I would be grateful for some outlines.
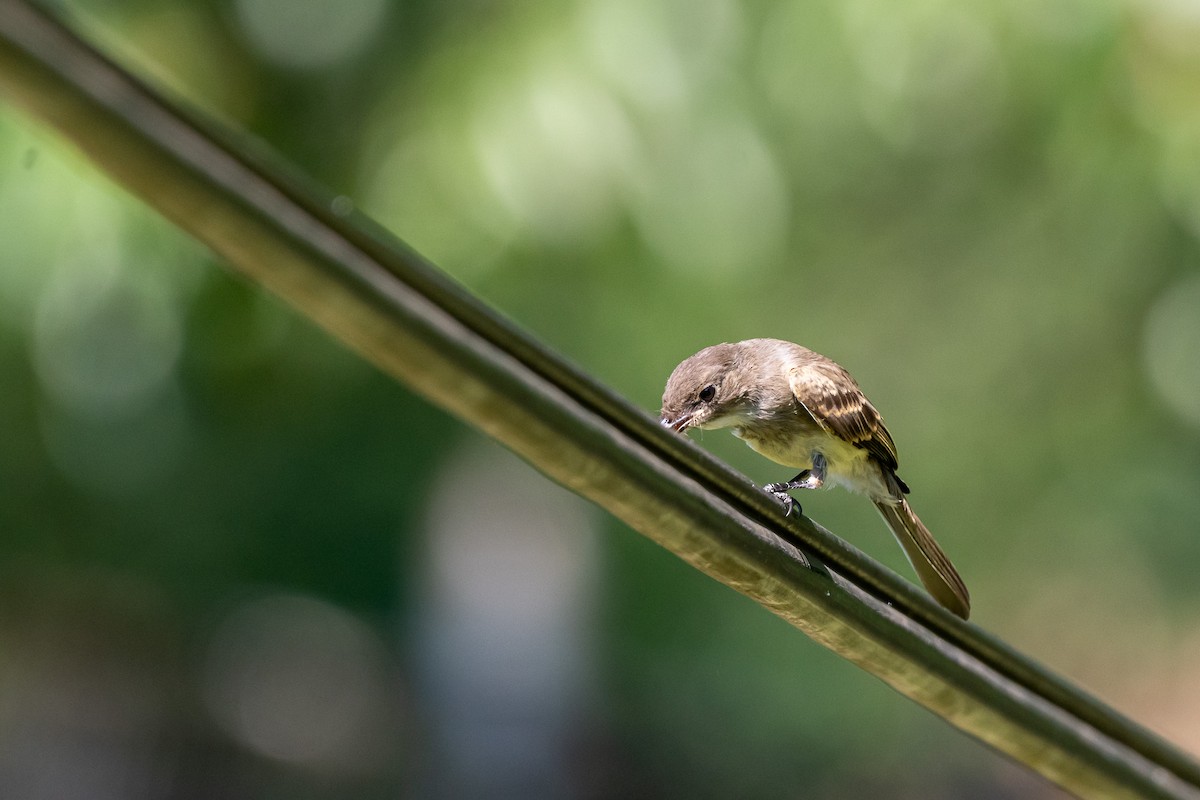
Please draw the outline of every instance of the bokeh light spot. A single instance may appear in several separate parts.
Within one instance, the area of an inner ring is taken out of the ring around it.
[[[275,595],[254,600],[239,608],[224,621],[211,640],[206,672],[206,701],[211,714],[234,739],[265,756],[292,762],[356,765],[364,756],[377,755],[390,691],[386,684],[383,648],[370,628],[347,612],[312,598],[290,595]]]
[[[1166,290],[1150,309],[1145,322],[1143,355],[1146,369],[1152,384],[1166,403],[1180,416],[1196,427],[1200,429],[1200,274],[1190,276]]]
[[[689,88],[678,52],[671,42],[659,16],[653,12],[659,7],[641,3],[605,1],[587,5],[581,18],[582,36],[592,60],[608,81],[619,88],[624,95],[639,105],[659,114],[666,108],[678,109],[686,98]]]
[[[552,485],[509,453],[494,447],[467,449],[450,458],[437,479],[430,505],[427,605],[423,608],[423,699],[431,725],[437,729],[437,779],[448,797],[563,797],[551,788],[562,784],[563,733],[579,713],[589,679],[586,655],[596,584],[593,522],[583,501]]]
[[[779,164],[750,120],[735,109],[719,109],[699,116],[686,147],[674,142],[653,162],[638,194],[635,212],[639,230],[648,244],[669,265],[698,279],[766,270],[785,246],[790,201]]]
[[[38,302],[32,346],[37,373],[47,394],[62,408],[94,418],[130,415],[147,406],[168,384],[181,354],[183,336],[179,309],[166,284],[150,276],[137,281],[99,265],[65,266],[46,289]]]
[[[99,418],[66,413],[52,406],[43,410],[39,420],[42,438],[48,455],[61,474],[76,487],[92,494],[107,497],[133,497],[172,478],[188,451],[192,430],[181,393],[177,390],[169,392],[157,402],[137,415]]]
[[[613,215],[620,176],[630,171],[634,139],[624,112],[602,85],[566,64],[551,59],[520,81],[495,87],[489,103],[482,107],[474,123],[474,139],[484,178],[502,205],[515,217],[530,226],[541,238],[560,242],[581,235],[605,230]]]
[[[283,66],[304,69],[326,67],[353,56],[367,44],[373,32],[379,28],[387,8],[385,0],[238,0],[235,6],[238,18],[249,41],[268,59]]]
[[[941,154],[973,148],[995,130],[1005,98],[1006,77],[992,30],[980,18],[961,8],[948,8],[929,20],[901,6],[864,0],[842,7],[847,40],[860,72],[859,103],[865,121],[887,142],[897,149],[925,151]]]

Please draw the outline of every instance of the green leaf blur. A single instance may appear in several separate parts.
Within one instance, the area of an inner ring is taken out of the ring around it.
[[[375,219],[526,328],[652,412],[671,367],[704,345],[756,336],[791,338],[843,362],[886,416],[916,508],[968,580],[976,621],[1191,751],[1200,753],[1200,713],[1183,701],[1200,691],[1200,491],[1200,17],[1180,3],[765,2],[412,3],[326,0],[90,0],[70,4],[84,30],[142,73],[271,150]],[[364,364],[281,304],[227,274],[206,251],[99,176],[72,150],[0,107],[0,597],[0,771],[13,797],[963,797],[1032,798],[1062,796],[540,477]],[[909,568],[867,502],[840,492],[804,497],[805,513],[910,576]],[[721,431],[701,442],[760,483],[790,478]]]

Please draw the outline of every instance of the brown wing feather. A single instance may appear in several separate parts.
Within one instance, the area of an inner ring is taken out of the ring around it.
[[[827,358],[791,369],[789,377],[793,394],[820,426],[829,432],[857,447],[864,448],[886,469],[894,472],[898,466],[896,446],[880,415],[867,399],[855,381],[843,368]]]

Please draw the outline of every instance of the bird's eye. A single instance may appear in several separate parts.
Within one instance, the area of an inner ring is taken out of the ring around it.
[[[714,385],[708,385],[700,391],[699,396],[700,400],[704,402],[710,402],[715,397],[716,389]]]

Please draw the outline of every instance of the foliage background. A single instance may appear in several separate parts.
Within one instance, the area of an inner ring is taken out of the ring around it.
[[[1200,752],[1200,536],[1200,49],[1200,13],[1173,1],[955,4],[939,0],[443,3],[376,0],[73,0],[68,13],[121,59],[274,152],[371,215],[506,314],[650,411],[674,363],[708,343],[766,335],[798,340],[847,364],[888,418],[916,506],[969,580],[979,623],[1193,752]],[[54,138],[0,107],[0,533],[0,782],[12,798],[294,797],[1058,797],[1062,795],[558,488],[383,377],[281,305],[223,271],[212,256],[110,184]],[[908,575],[904,560],[865,501],[833,492],[803,499],[806,513]],[[787,477],[726,435],[702,442],[760,483]]]

